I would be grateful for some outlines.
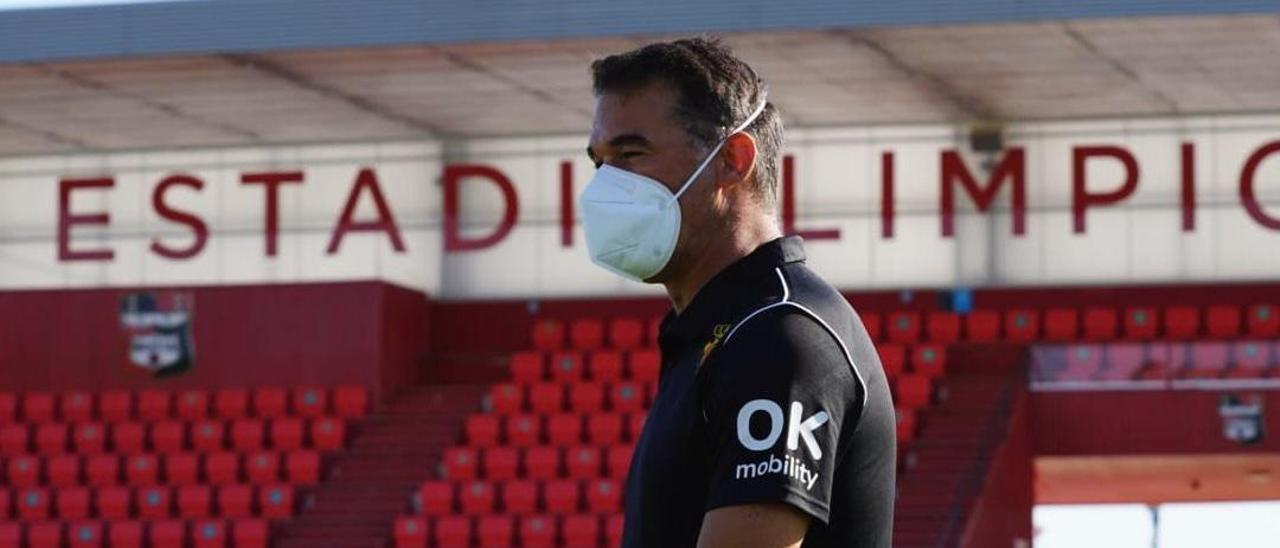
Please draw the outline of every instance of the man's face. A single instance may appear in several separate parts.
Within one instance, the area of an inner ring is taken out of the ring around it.
[[[598,98],[588,150],[588,154],[596,165],[608,165],[655,179],[675,194],[709,151],[697,146],[674,116],[678,93],[663,84],[652,84],[643,88],[626,93],[605,93]],[[700,249],[711,239],[714,231],[707,230],[716,224],[711,196],[715,193],[714,179],[717,169],[713,161],[679,199],[682,221],[676,249],[667,265],[657,274],[646,281],[659,283],[667,280],[684,268],[691,250]]]

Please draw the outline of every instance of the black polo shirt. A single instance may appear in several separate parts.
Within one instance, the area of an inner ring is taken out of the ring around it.
[[[662,323],[659,340],[663,359],[658,392],[635,450],[627,481],[623,547],[695,547],[705,513],[718,507],[765,502],[788,503],[812,518],[803,547],[890,547],[891,541],[896,459],[895,416],[886,380],[875,349],[858,317],[842,296],[805,266],[802,239],[795,237],[772,240],[721,272],[702,288],[681,314],[669,313]]]

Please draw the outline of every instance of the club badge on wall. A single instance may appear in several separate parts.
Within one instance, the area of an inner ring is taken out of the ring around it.
[[[194,346],[192,332],[194,317],[194,298],[190,294],[178,292],[137,292],[122,296],[120,303],[120,319],[122,327],[129,334],[129,357],[133,364],[149,372],[156,378],[178,375],[190,369],[194,363]]]
[[[1262,440],[1264,436],[1263,401],[1259,395],[1255,394],[1244,396],[1233,394],[1225,394],[1220,397],[1218,410],[1223,422],[1223,434],[1226,439],[1245,445],[1251,445]]]

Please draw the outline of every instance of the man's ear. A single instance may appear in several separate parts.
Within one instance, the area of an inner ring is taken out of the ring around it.
[[[718,175],[718,185],[730,186],[748,180],[753,173],[757,154],[756,142],[752,136],[745,132],[739,132],[729,137],[720,153],[720,159],[717,163]]]

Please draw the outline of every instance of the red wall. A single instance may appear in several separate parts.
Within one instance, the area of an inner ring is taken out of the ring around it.
[[[1008,425],[1007,437],[997,449],[989,464],[982,491],[972,506],[961,541],[961,547],[976,548],[1014,546],[1014,539],[1032,539],[1032,519],[1034,471],[1029,430],[1029,412],[1028,395],[1019,389]]]
[[[234,386],[360,383],[379,391],[388,386],[413,380],[419,360],[425,355],[428,304],[424,294],[378,282],[331,283],[154,289],[153,293],[181,292],[193,296],[195,363],[189,372],[172,378],[156,379],[128,361],[129,337],[120,321],[120,299],[134,289],[26,291],[0,293],[0,390],[48,390],[202,386],[207,387]]]

